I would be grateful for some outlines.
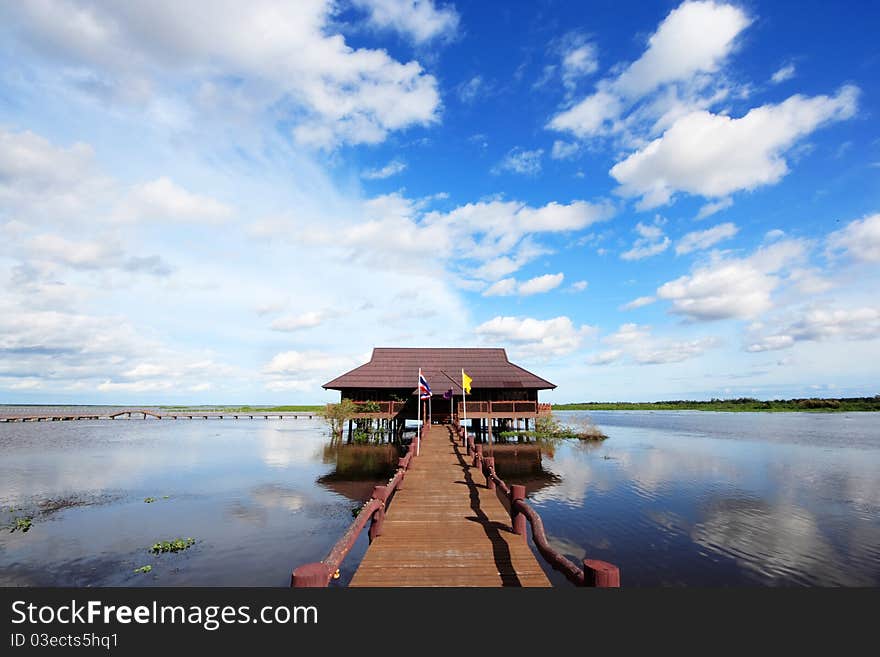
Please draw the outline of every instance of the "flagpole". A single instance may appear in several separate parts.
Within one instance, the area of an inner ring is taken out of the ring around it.
[[[416,454],[418,457],[420,449],[421,421],[421,368],[419,368],[417,387],[417,431]]]
[[[466,419],[467,421],[466,412],[466,396],[464,384],[464,373],[462,367],[461,372],[462,380],[463,413],[462,420],[464,420],[465,438],[465,446],[467,446],[467,430]]]

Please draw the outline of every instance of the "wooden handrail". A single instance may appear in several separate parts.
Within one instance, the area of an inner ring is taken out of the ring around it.
[[[483,456],[482,445],[476,445],[472,437],[460,426],[455,426],[455,430],[463,444],[466,445],[468,456],[473,456],[473,466],[478,467],[486,478],[486,489],[500,491],[508,501],[511,518],[512,530],[525,538],[525,520],[531,525],[533,541],[542,557],[555,569],[561,572],[570,581],[577,586],[615,588],[620,586],[620,576],[618,567],[605,561],[590,559],[583,559],[581,568],[552,548],[548,541],[541,517],[526,501],[525,487],[521,485],[508,486],[495,472],[494,457]]]
[[[402,489],[406,473],[412,463],[414,452],[409,450],[406,455],[398,460],[398,468],[386,485],[374,487],[371,498],[364,503],[357,516],[340,539],[333,546],[325,559],[297,567],[291,574],[291,587],[327,587],[329,583],[337,574],[345,558],[351,550],[364,527],[370,520],[369,538],[371,543],[381,533],[385,515],[385,509],[395,491]]]

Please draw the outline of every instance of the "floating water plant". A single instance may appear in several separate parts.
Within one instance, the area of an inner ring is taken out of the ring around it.
[[[138,568],[134,569],[133,573],[138,573],[145,574],[149,573],[153,570],[151,565],[145,565]]]
[[[187,549],[196,543],[195,538],[178,538],[170,541],[159,541],[152,546],[151,551],[156,554],[167,553],[176,553]]]
[[[15,517],[15,523],[12,528],[10,532],[20,531],[25,534],[31,528],[32,524],[32,518],[28,517]]]
[[[148,497],[144,498],[144,500],[145,503],[152,503],[156,501],[156,498],[154,497]]]

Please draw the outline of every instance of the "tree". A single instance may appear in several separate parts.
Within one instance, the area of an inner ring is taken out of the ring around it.
[[[338,403],[331,403],[327,404],[322,414],[325,421],[328,426],[333,437],[341,437],[343,433],[345,422],[355,416],[359,411],[358,405],[350,399],[343,399]]]

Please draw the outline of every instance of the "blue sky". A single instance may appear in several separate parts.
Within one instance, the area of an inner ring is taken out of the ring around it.
[[[512,359],[560,385],[550,401],[876,395],[880,352],[880,131],[878,121],[880,9],[873,3],[694,2],[464,3],[409,0],[102,3],[88,0],[36,0],[0,7],[0,400],[10,403],[309,403],[332,399],[319,384],[366,360],[373,346],[506,346]]]

